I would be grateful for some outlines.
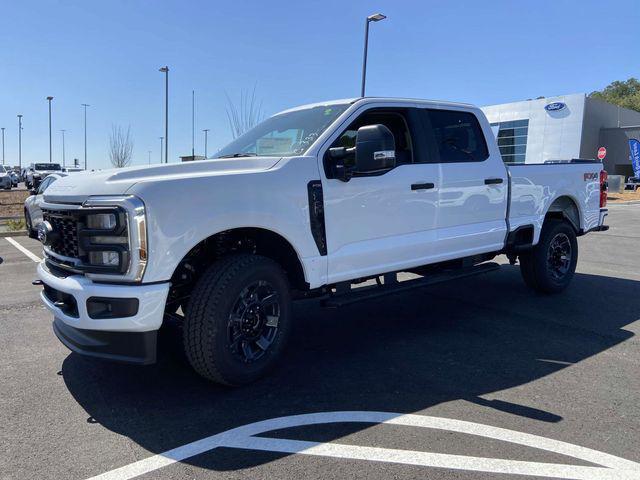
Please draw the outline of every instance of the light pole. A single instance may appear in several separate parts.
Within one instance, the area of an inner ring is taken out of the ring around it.
[[[4,166],[5,162],[5,127],[1,127],[2,135],[2,163]]]
[[[152,151],[150,149],[148,152],[148,165],[152,164],[151,163],[151,155]]]
[[[203,129],[204,135],[205,133],[204,151],[205,161],[207,158],[207,154],[208,136],[208,132],[211,130],[209,129]]]
[[[160,141],[160,163],[163,163],[163,143],[164,137],[160,136],[162,137],[159,137]]]
[[[168,79],[169,67],[165,66],[159,69],[159,71],[165,73],[165,137],[164,135],[165,141],[164,145],[165,151],[165,163],[168,163]]]
[[[22,114],[18,114],[17,116],[19,121],[19,130],[18,128],[19,134],[19,167],[21,171],[21,139],[22,123],[22,119],[23,115]]]
[[[88,104],[81,104],[82,107],[83,105],[84,111],[84,169],[86,172],[87,168],[87,107],[91,106]]]
[[[366,68],[367,66],[368,39],[369,31],[369,22],[377,22],[385,19],[387,17],[379,12],[375,14],[371,15],[366,18],[365,27],[364,51],[363,58],[362,76],[361,93],[361,97],[365,97]]]
[[[62,151],[63,167],[67,166],[65,164],[65,134],[66,130],[65,129],[61,129],[63,130],[60,130],[62,134]]]
[[[52,163],[52,131],[51,110],[51,102],[53,99],[52,95],[45,98],[48,100],[49,120],[49,163]]]
[[[192,157],[195,161],[195,92],[196,91],[192,90]]]

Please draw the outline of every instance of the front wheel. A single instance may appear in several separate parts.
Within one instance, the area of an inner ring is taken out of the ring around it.
[[[25,208],[24,212],[26,229],[29,237],[34,239],[38,239],[37,231],[33,228],[31,217],[27,209]]]
[[[256,255],[242,254],[221,259],[211,266],[198,281],[190,298],[183,330],[183,342],[187,358],[194,369],[205,378],[225,385],[240,385],[252,382],[265,375],[277,362],[282,355],[291,326],[291,300],[286,274],[278,264],[270,259]]]
[[[578,257],[578,245],[575,231],[571,225],[564,221],[555,219],[548,219],[543,226],[538,244],[529,251],[520,255],[520,265],[521,273],[526,284],[531,288],[542,293],[559,293],[569,285],[574,275]]]

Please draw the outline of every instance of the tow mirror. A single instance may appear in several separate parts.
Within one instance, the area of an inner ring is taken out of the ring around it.
[[[396,163],[395,154],[395,141],[392,133],[385,125],[378,124],[359,127],[356,138],[356,150],[355,167],[356,171],[364,173],[387,170],[394,168]]]

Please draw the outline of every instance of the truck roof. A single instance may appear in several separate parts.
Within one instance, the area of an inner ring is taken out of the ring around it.
[[[390,101],[397,102],[418,103],[426,105],[441,106],[453,106],[460,107],[475,108],[474,105],[466,103],[425,99],[410,98],[390,97],[352,97],[354,98],[337,99],[301,105],[275,113],[275,115],[311,108],[322,106],[327,106],[331,105],[361,102],[366,103],[378,101]]]

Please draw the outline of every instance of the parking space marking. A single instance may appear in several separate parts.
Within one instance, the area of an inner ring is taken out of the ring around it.
[[[535,435],[467,421],[446,418],[387,412],[346,411],[342,412],[328,412],[281,417],[241,426],[173,449],[93,477],[88,480],[124,480],[133,478],[220,447],[254,450],[381,462],[459,470],[581,480],[640,480],[640,464],[613,455],[564,442]],[[494,439],[560,454],[589,462],[601,466],[585,466],[489,458],[362,446],[280,439],[254,436],[270,431],[299,426],[349,422],[356,423],[389,424],[442,430]]]
[[[17,241],[10,237],[4,237],[7,241],[32,260],[37,263],[39,263],[42,259],[37,256],[24,247],[19,243]]]

